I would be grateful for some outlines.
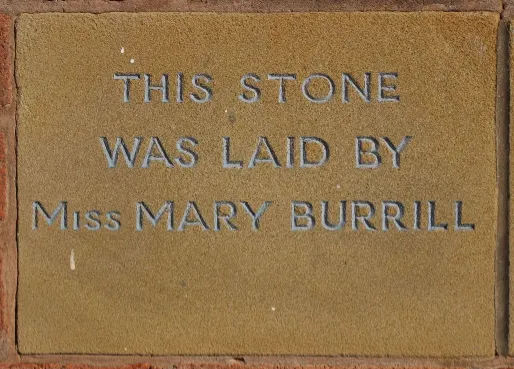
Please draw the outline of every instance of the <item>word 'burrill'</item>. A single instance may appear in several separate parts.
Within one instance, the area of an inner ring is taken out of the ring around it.
[[[293,200],[286,206],[270,200],[255,204],[245,201],[216,200],[207,205],[190,200],[179,203],[170,200],[164,202],[161,206],[153,207],[142,201],[135,204],[135,222],[134,231],[139,232],[154,228],[170,232],[181,232],[193,230],[210,231],[236,231],[243,230],[260,231],[263,227],[264,219],[273,205],[277,210],[289,212],[289,230],[294,232],[318,230],[327,231],[417,231],[475,231],[475,224],[463,222],[463,201],[443,204],[443,212],[447,219],[443,220],[436,217],[437,201],[415,201],[411,202],[389,201],[375,202],[360,200],[321,201],[317,203]],[[116,210],[103,211],[99,210],[70,210],[67,201],[62,201],[49,212],[39,200],[32,203],[32,230],[53,227],[61,230],[118,231],[122,226],[122,216],[120,211]],[[275,214],[273,222],[277,223]]]

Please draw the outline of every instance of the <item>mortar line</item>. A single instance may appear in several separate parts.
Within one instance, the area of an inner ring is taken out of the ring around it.
[[[497,242],[495,256],[495,343],[496,355],[507,356],[509,352],[509,120],[510,116],[509,109],[510,88],[509,83],[509,22],[501,18],[498,26],[497,47],[497,85],[496,104],[497,170],[498,202],[497,207]]]
[[[17,25],[18,17],[13,17],[12,21],[13,23],[12,39],[13,45],[13,77],[13,87],[15,90],[15,95],[16,99],[15,104],[15,117],[14,121],[15,125],[14,133],[15,137],[15,146],[14,150],[15,154],[15,177],[14,181],[15,189],[15,203],[16,207],[15,232],[16,268],[15,272],[16,280],[14,284],[14,298],[15,296],[14,305],[14,325],[13,330],[14,338],[13,336],[14,351],[19,357],[18,344],[18,299],[19,277],[19,239],[18,235],[19,223],[19,205],[18,182],[18,141],[19,137],[18,130],[20,92],[18,87],[17,72]]]

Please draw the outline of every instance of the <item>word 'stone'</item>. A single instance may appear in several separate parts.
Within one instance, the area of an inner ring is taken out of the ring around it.
[[[376,73],[366,72],[358,77],[348,73],[342,73],[336,78],[324,73],[317,73],[311,74],[304,78],[299,78],[296,73],[269,73],[262,76],[256,73],[244,74],[240,80],[240,91],[237,96],[240,102],[252,104],[259,102],[268,94],[273,95],[278,103],[287,103],[290,89],[300,91],[303,98],[312,103],[326,103],[334,99],[338,94],[342,103],[349,103],[354,98],[358,98],[367,103],[376,102],[380,103],[399,102],[401,97],[396,93],[398,76],[398,72],[380,72]],[[194,103],[208,103],[215,97],[214,79],[211,75],[206,73],[194,74],[190,81],[186,80],[184,73],[178,72],[174,78],[174,82],[170,82],[170,74],[163,74],[157,78],[147,73],[115,73],[113,79],[123,81],[122,101],[129,104],[132,100],[131,90],[135,88],[143,90],[143,102],[148,103],[154,100],[169,104],[172,100],[177,103],[183,103],[188,100]],[[173,97],[169,90],[174,91]]]

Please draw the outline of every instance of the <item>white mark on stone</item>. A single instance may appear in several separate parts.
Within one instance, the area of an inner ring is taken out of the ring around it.
[[[70,268],[73,272],[76,268],[75,261],[75,256],[73,248],[71,251],[70,258]]]
[[[275,307],[271,307],[271,311],[275,311],[277,309]]]
[[[337,184],[336,187],[338,189],[342,188],[341,187],[340,184]]]
[[[132,57],[132,59],[130,59],[130,63],[133,64],[135,63],[135,61]]]
[[[125,50],[123,46],[120,51],[121,54],[124,54]]]

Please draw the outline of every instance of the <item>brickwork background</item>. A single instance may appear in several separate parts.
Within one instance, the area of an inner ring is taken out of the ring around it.
[[[161,368],[194,369],[294,369],[354,368],[371,369],[382,367],[393,368],[449,367],[462,368],[501,368],[514,367],[514,357],[510,357],[508,351],[509,318],[508,313],[509,290],[508,251],[509,237],[508,194],[509,119],[509,24],[514,15],[514,0],[410,0],[406,1],[394,0],[280,0],[276,1],[256,0],[117,0],[72,0],[68,1],[0,0],[0,59],[0,357],[1,369],[88,369],[94,367],[128,369],[157,369]],[[17,279],[16,222],[16,90],[14,75],[14,40],[16,16],[21,13],[48,12],[139,12],[143,11],[248,12],[332,11],[483,11],[496,12],[502,15],[498,38],[498,91],[497,110],[498,174],[499,190],[498,238],[496,262],[496,340],[497,356],[488,358],[464,358],[448,360],[443,358],[380,358],[273,356],[267,357],[246,356],[242,357],[213,356],[209,357],[162,357],[114,356],[49,355],[45,356],[19,355],[16,346],[16,289]]]

